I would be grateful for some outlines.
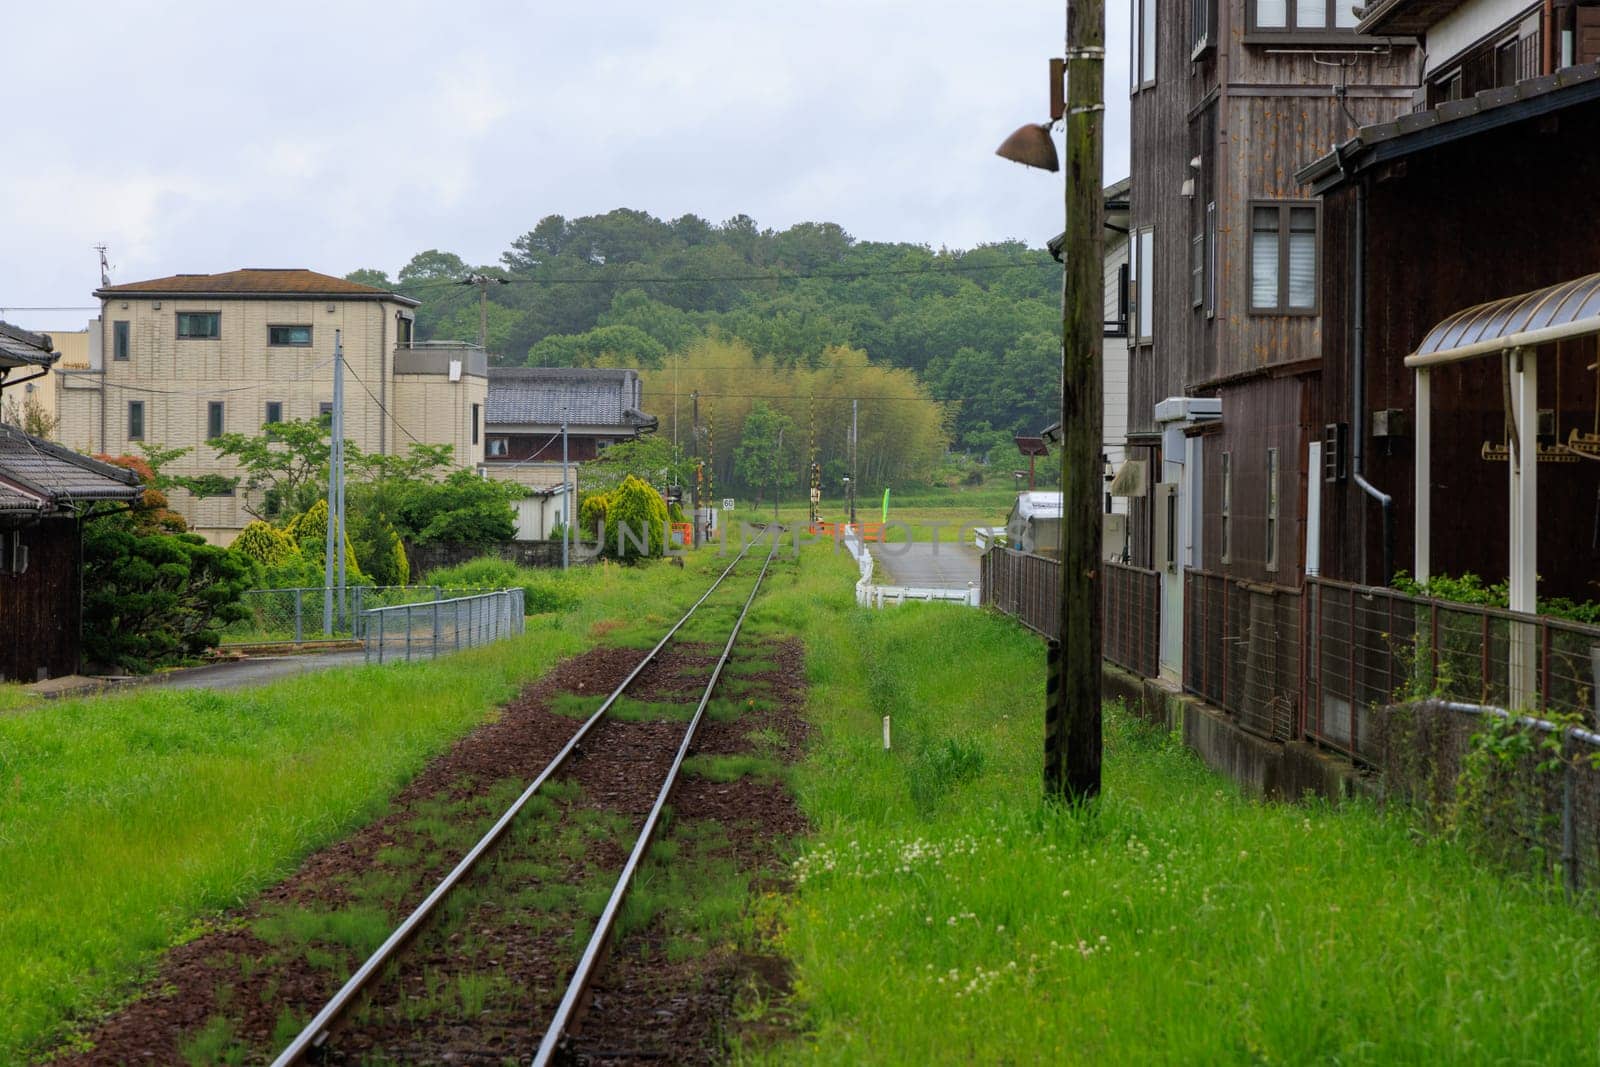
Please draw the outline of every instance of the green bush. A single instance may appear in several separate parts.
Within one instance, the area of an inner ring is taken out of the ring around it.
[[[359,510],[350,522],[349,537],[363,574],[372,584],[401,586],[409,583],[410,568],[401,537],[395,527],[383,513],[371,508]]]
[[[298,543],[283,531],[261,520],[255,520],[248,524],[235,539],[231,546],[233,550],[240,552],[258,564],[269,567],[289,563],[302,557]]]
[[[617,559],[660,555],[664,549],[667,508],[659,493],[647,483],[635,477],[630,476],[609,494],[606,509],[606,532],[602,552]]]
[[[479,544],[510,540],[515,532],[515,514],[509,502],[526,494],[524,487],[512,483],[481,477],[470,470],[457,470],[440,482],[418,481],[406,484],[396,491],[391,517],[402,535],[418,543],[456,543]]]
[[[320,500],[290,522],[285,532],[298,543],[302,557],[316,561],[319,576],[326,559],[326,543],[328,523],[328,508],[326,500]],[[344,542],[346,577],[348,583],[356,584],[364,580],[358,560],[350,541],[350,533],[347,520]]]
[[[427,583],[454,589],[501,589],[521,586],[524,591],[524,609],[527,615],[566,611],[578,606],[580,599],[562,573],[517,567],[508,561],[496,557],[484,556],[453,567],[438,569],[427,575]]]
[[[210,545],[197,535],[160,533],[141,529],[129,514],[101,517],[84,525],[83,645],[85,657],[92,663],[139,673],[186,662],[219,644],[221,629],[246,617],[239,595],[253,583],[257,566],[243,553]]]

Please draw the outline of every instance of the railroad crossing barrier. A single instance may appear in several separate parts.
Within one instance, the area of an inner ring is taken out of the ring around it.
[[[393,660],[409,661],[475,647],[525,632],[524,589],[516,587],[482,594],[369,609],[361,614],[361,629],[366,661],[380,664]]]

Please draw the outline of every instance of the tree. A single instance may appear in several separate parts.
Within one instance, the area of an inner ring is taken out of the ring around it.
[[[740,441],[735,454],[735,473],[740,480],[757,491],[756,507],[760,506],[765,493],[769,490],[775,494],[792,485],[796,477],[794,457],[796,446],[792,420],[758,400],[744,422]]]
[[[0,410],[0,421],[14,426],[35,437],[48,438],[52,436],[59,424],[59,417],[50,415],[38,395],[29,393],[19,402],[14,396],[5,398],[3,410]]]
[[[260,493],[259,504],[246,499],[244,510],[257,518],[271,519],[304,511],[320,496],[324,496],[330,451],[330,428],[322,418],[292,420],[266,424],[260,434],[226,433],[210,442],[220,455],[232,458],[245,470],[243,486],[252,493]],[[349,449],[359,455],[352,444]]]
[[[600,493],[610,492],[631,476],[661,489],[668,485],[688,486],[693,479],[695,463],[669,441],[658,434],[625,441],[610,447],[596,460],[586,463],[583,468],[584,490]]]
[[[390,279],[385,271],[372,268],[361,268],[350,272],[343,276],[345,280],[385,290],[394,290],[395,284]]]
[[[579,335],[555,335],[546,337],[529,349],[527,360],[528,366],[596,366],[608,362],[619,363],[633,367],[660,367],[666,356],[666,348],[647,333],[632,325],[599,326]]]
[[[182,529],[182,520],[166,509],[166,498],[154,484],[156,477],[148,464],[135,457],[114,457],[108,461],[138,472],[147,487],[139,503],[129,510],[89,516],[83,524],[83,637],[85,654],[89,661],[138,673],[188,661],[219,644],[221,629],[247,615],[239,600],[255,574],[255,564],[244,554],[210,545],[197,535],[175,532]]]
[[[509,540],[515,532],[515,515],[509,502],[524,495],[525,487],[495,479],[484,478],[469,470],[456,470],[439,482],[416,481],[395,485],[391,517],[400,535],[418,543],[450,542],[481,544]]]
[[[668,520],[667,509],[661,496],[654,488],[637,477],[629,476],[615,489],[606,495],[605,506],[606,535],[602,550],[607,554],[625,560],[643,555],[652,556],[661,554],[665,545],[665,525]]]

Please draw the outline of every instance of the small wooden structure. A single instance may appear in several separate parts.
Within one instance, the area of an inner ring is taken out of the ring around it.
[[[103,463],[0,423],[0,681],[31,681],[78,672],[81,648],[82,526],[87,508],[99,501],[133,503],[143,491],[135,473]],[[0,389],[46,372],[54,361],[50,338],[0,323]]]

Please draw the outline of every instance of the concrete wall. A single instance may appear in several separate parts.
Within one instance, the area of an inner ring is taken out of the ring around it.
[[[1132,714],[1162,729],[1181,732],[1184,743],[1212,769],[1234,780],[1250,795],[1266,799],[1299,800],[1309,795],[1336,800],[1358,793],[1369,794],[1374,788],[1349,761],[1302,742],[1273,743],[1244,731],[1227,716],[1193,696],[1176,691],[1155,680],[1142,678],[1108,663],[1103,665],[1102,695],[1107,701],[1120,700]]]
[[[495,556],[522,567],[560,568],[562,555],[560,541],[513,541],[486,545],[441,544],[417,545],[407,543],[406,550],[414,581],[418,581],[429,572],[439,568],[456,566],[484,556]]]

